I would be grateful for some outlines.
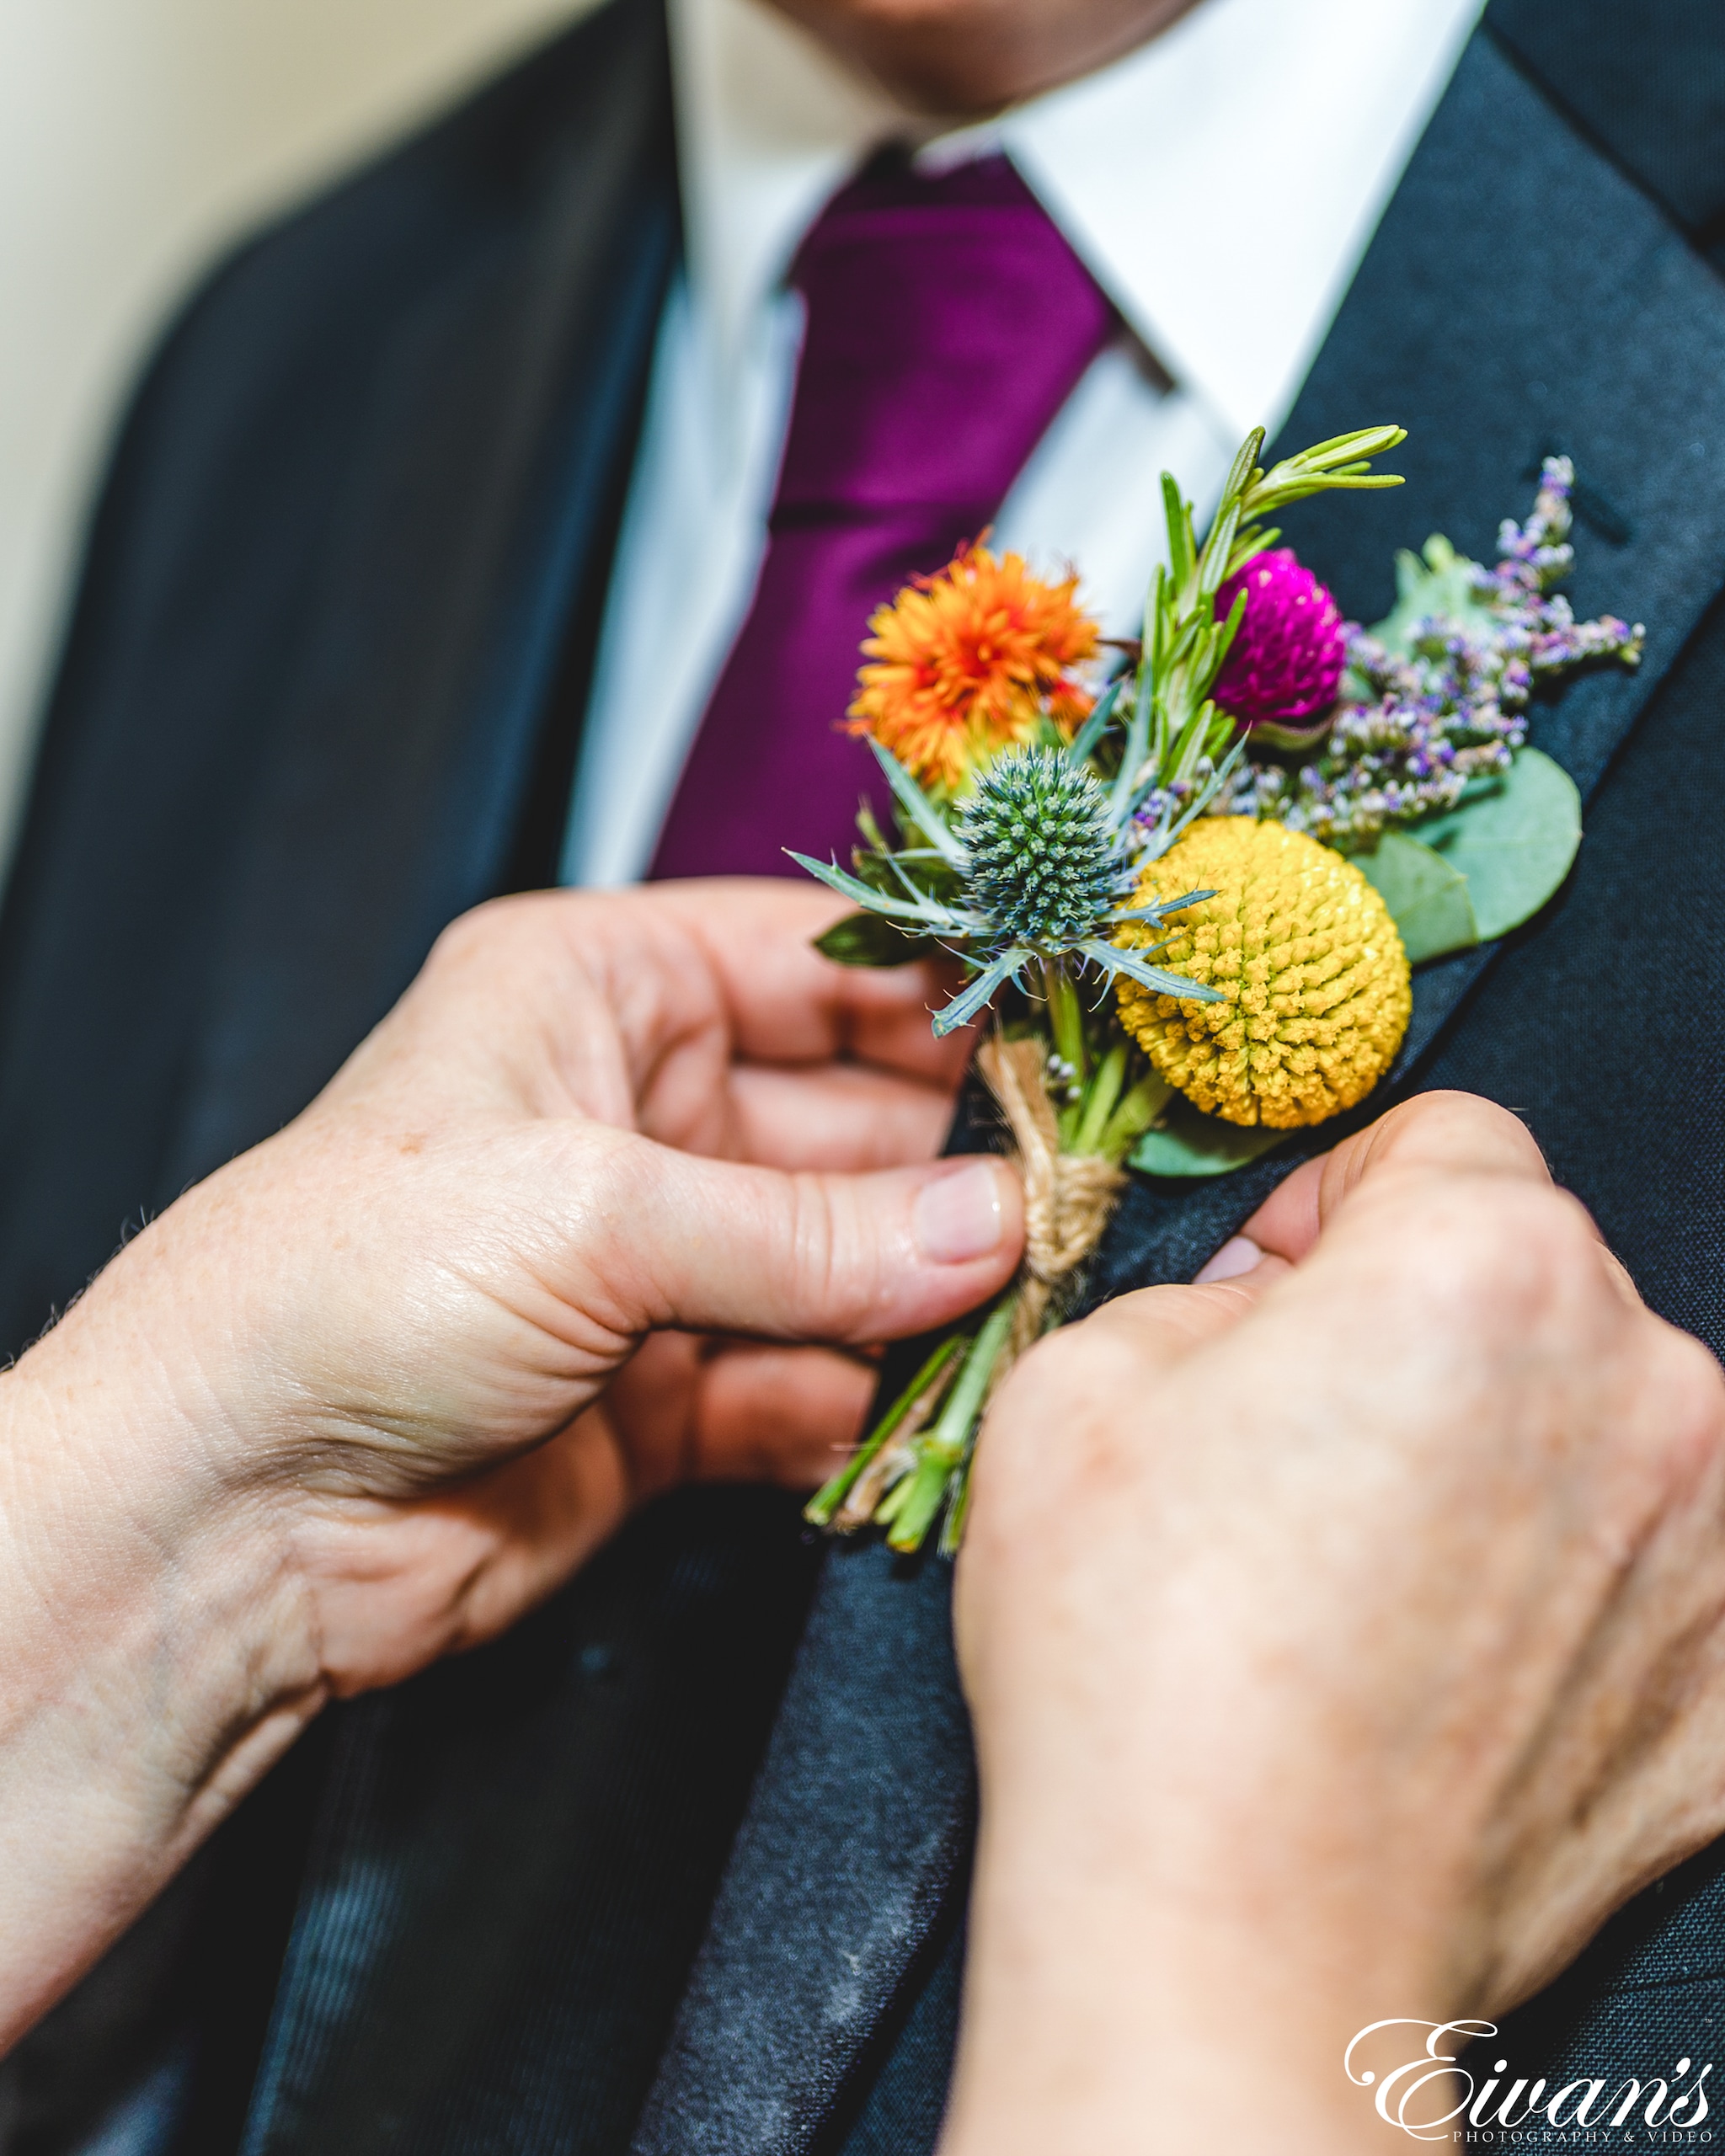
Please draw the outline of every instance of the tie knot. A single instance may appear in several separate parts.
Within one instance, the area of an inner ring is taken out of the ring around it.
[[[778,499],[782,513],[895,501],[980,503],[990,515],[1027,451],[1111,329],[1113,310],[1050,218],[1007,158],[997,155],[925,174],[898,151],[881,154],[833,198],[805,239],[793,274],[809,309],[799,393]]]
[[[884,233],[905,234],[935,211],[1007,211],[1049,223],[1038,200],[1007,157],[996,153],[935,169],[919,168],[901,145],[881,149],[830,201],[806,236],[798,253],[793,280],[801,284],[804,266],[816,261],[830,244],[881,243]],[[876,219],[897,220],[884,226],[873,222]]]

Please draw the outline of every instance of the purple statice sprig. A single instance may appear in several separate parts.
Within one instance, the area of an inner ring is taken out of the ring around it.
[[[1373,631],[1348,624],[1348,667],[1331,728],[1298,768],[1267,758],[1242,762],[1211,812],[1266,815],[1346,851],[1372,846],[1381,832],[1455,808],[1478,785],[1503,775],[1526,739],[1529,702],[1539,684],[1591,662],[1638,663],[1645,632],[1610,615],[1581,622],[1556,587],[1573,567],[1569,500],[1574,471],[1567,457],[1546,458],[1533,510],[1525,525],[1503,520],[1496,566],[1487,568],[1461,558],[1441,536],[1429,541],[1423,556],[1398,557],[1398,605]]]

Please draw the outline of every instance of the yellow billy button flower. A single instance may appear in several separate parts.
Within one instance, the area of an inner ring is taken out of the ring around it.
[[[1144,905],[1194,889],[1213,889],[1215,895],[1169,916],[1162,927],[1123,926],[1116,939],[1124,946],[1162,942],[1156,966],[1220,990],[1226,1000],[1208,1006],[1156,995],[1122,977],[1116,985],[1122,1020],[1162,1077],[1204,1112],[1238,1124],[1291,1128],[1316,1123],[1357,1103],[1389,1069],[1407,1028],[1412,1005],[1409,961],[1395,926],[1380,895],[1354,867],[1331,848],[1274,823],[1237,817],[1199,819],[1167,854],[1144,869],[1135,902]]]

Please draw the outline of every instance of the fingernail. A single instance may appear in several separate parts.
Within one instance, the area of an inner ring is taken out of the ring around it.
[[[1204,1284],[1225,1280],[1250,1272],[1263,1260],[1263,1251],[1255,1242],[1245,1235],[1236,1235],[1225,1244],[1194,1276],[1194,1284]]]
[[[996,1171],[988,1163],[980,1162],[947,1174],[924,1187],[914,1205],[914,1229],[923,1257],[937,1263],[959,1263],[977,1259],[995,1251],[1001,1241],[1003,1212]]]

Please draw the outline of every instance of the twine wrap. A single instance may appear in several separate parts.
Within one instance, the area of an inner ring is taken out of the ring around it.
[[[1060,1291],[1098,1243],[1126,1180],[1125,1171],[1100,1155],[1062,1152],[1055,1107],[1047,1088],[1044,1045],[1033,1038],[1007,1040],[996,1034],[979,1051],[978,1065],[1012,1131],[1025,1191],[1026,1246],[1012,1335],[994,1376],[996,1387],[1016,1360],[1049,1328]]]

